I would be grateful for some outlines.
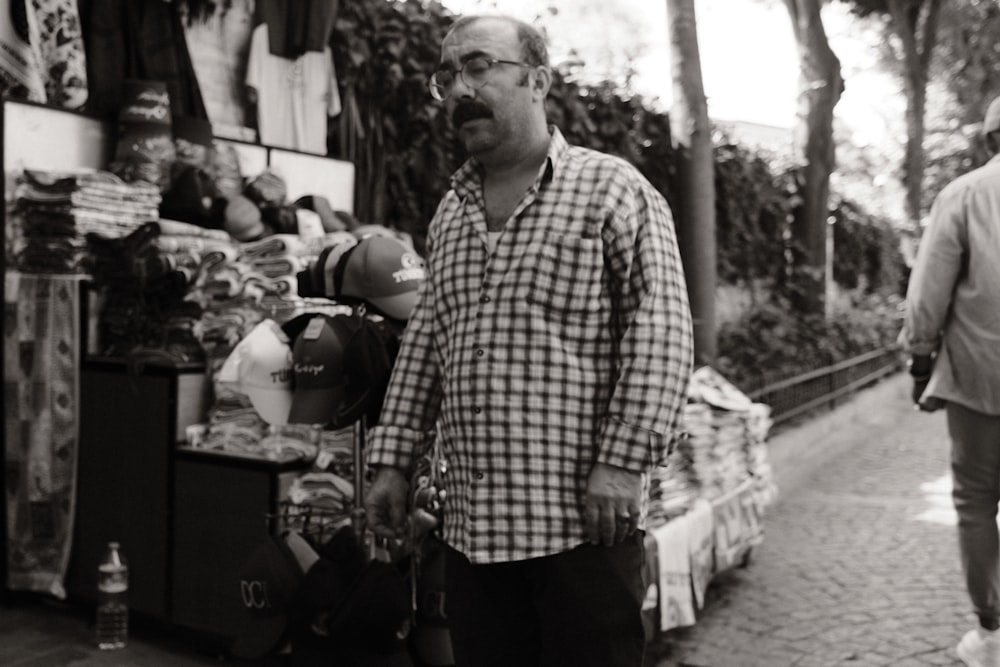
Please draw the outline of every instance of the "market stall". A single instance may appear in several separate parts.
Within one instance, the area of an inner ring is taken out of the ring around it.
[[[407,234],[355,219],[355,164],[325,156],[326,137],[273,126],[284,112],[265,107],[285,93],[273,87],[295,73],[271,50],[266,20],[241,42],[255,109],[263,114],[260,138],[241,131],[242,114],[208,123],[201,105],[217,116],[227,111],[219,96],[233,83],[217,81],[203,100],[189,85],[215,79],[189,62],[171,82],[102,77],[115,99],[100,116],[59,108],[52,102],[2,101],[2,125],[5,328],[4,371],[4,591],[26,591],[93,604],[98,562],[108,541],[118,541],[130,559],[130,609],[156,621],[201,633],[249,658],[282,648],[275,624],[259,624],[260,561],[278,553],[294,586],[317,572],[316,563],[340,563],[323,583],[338,591],[333,572],[367,573],[348,544],[325,549],[347,527],[365,562],[393,563],[387,546],[366,541],[360,504],[366,478],[361,458],[367,427],[377,422],[382,393],[422,274],[422,261]],[[766,455],[767,407],[753,403],[709,369],[698,369],[683,419],[683,432],[667,465],[654,474],[647,540],[648,634],[695,623],[711,576],[743,562],[763,537],[762,515],[775,494]],[[404,617],[417,622],[413,636],[424,664],[449,665],[447,631],[441,612],[441,565],[430,551],[423,560],[424,577],[410,571]],[[413,507],[434,518],[434,472],[442,465],[430,449],[414,476]],[[324,121],[339,110],[329,53],[309,60],[326,89],[312,113]],[[399,634],[398,598],[379,602],[380,631]],[[320,642],[310,648],[329,651],[340,645]],[[401,573],[382,568],[382,582]],[[316,602],[321,611],[340,597]]]
[[[307,234],[270,235],[271,242],[240,242],[224,229],[208,229],[160,217],[161,192],[141,182],[129,183],[107,171],[115,144],[115,125],[86,114],[5,99],[2,114],[7,248],[4,274],[7,318],[5,330],[6,475],[5,589],[38,591],[65,598],[68,591],[93,598],[94,566],[104,543],[127,526],[137,534],[125,545],[134,549],[133,606],[138,610],[169,618],[168,591],[175,446],[187,440],[187,426],[204,420],[211,402],[211,351],[223,355],[245,332],[226,316],[242,311],[246,331],[265,316],[289,318],[302,309],[331,309],[330,299],[298,297],[294,274],[318,254],[329,237],[315,211],[303,207],[294,209],[311,225]],[[216,146],[237,155],[247,183],[263,174],[281,178],[285,199],[323,201],[325,212],[351,213],[354,169],[350,163],[254,144],[214,139]],[[298,254],[268,251],[280,236],[290,241]],[[258,224],[260,219],[251,214],[245,221],[233,213],[231,223]],[[193,335],[193,327],[207,328],[217,341]],[[197,282],[201,304],[191,298]]]

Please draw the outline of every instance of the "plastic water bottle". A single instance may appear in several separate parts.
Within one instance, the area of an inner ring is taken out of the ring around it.
[[[96,626],[97,647],[102,650],[113,650],[125,647],[128,633],[128,568],[118,542],[109,542],[103,558],[98,567],[98,596]]]

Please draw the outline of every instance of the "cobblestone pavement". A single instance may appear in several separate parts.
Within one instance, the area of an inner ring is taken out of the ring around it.
[[[753,551],[749,566],[718,574],[713,580],[700,621],[693,627],[664,633],[651,644],[647,667],[799,667],[907,665],[960,665],[953,647],[973,622],[961,578],[951,501],[945,418],[943,412],[928,414],[914,412],[909,404],[909,378],[903,373],[860,395],[825,421],[777,433],[771,444],[780,443],[790,451],[781,467],[775,462],[780,497],[764,517],[765,541]]]

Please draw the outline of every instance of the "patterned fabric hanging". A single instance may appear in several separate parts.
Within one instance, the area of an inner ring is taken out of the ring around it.
[[[63,600],[66,596],[64,582],[70,557],[75,513],[75,486],[78,449],[80,328],[80,276],[33,275],[8,272],[5,283],[4,368],[5,406],[5,461],[7,516],[7,588],[51,594]]]
[[[71,109],[79,109],[86,103],[88,96],[87,71],[81,25],[76,0],[29,0],[27,15],[31,45],[41,69],[41,75],[45,89],[45,102],[51,105]]]

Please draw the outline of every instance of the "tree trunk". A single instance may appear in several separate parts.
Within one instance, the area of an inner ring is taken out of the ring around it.
[[[922,188],[924,172],[924,155],[926,80],[919,72],[908,71],[906,88],[907,106],[906,113],[907,141],[905,150],[902,181],[906,192],[906,213],[914,230],[918,229],[922,210]]]
[[[712,365],[717,356],[715,305],[716,276],[715,193],[713,150],[698,47],[694,0],[666,0],[671,49],[673,104],[670,116],[671,132],[681,157],[678,171],[680,190],[678,194],[677,226],[678,240],[684,266],[692,314],[696,364]]]
[[[823,313],[826,276],[826,232],[830,176],[835,164],[835,148],[833,138],[833,113],[844,87],[839,60],[830,48],[821,17],[820,0],[784,0],[791,18],[799,53],[800,69],[798,107],[798,124],[795,131],[795,150],[802,163],[800,169],[800,187],[801,203],[795,209],[792,235],[795,246],[795,289],[796,303],[804,312]]]
[[[918,229],[922,211],[922,188],[924,172],[924,150],[926,90],[929,69],[937,37],[938,20],[941,0],[887,0],[893,28],[902,43],[903,55],[906,72],[905,76],[907,140],[903,169],[903,182],[906,192],[906,204],[907,214],[914,230]],[[926,12],[921,11],[926,5]]]

